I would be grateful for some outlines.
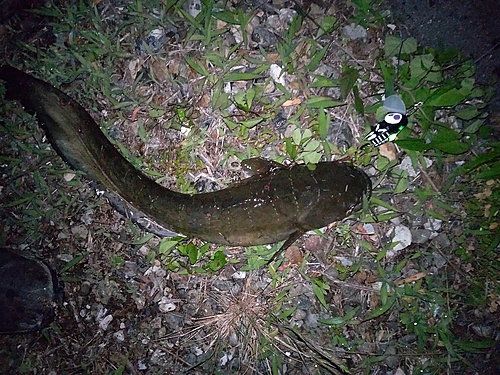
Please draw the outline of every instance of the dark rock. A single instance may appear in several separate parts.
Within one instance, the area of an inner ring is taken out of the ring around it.
[[[0,248],[0,304],[2,308],[0,322],[0,333],[20,333],[40,330],[46,327],[53,321],[55,314],[54,306],[58,296],[58,284],[54,273],[42,262],[25,256],[4,248]]]

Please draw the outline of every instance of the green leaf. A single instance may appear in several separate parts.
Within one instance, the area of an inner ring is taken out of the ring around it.
[[[312,139],[305,145],[304,150],[305,151],[314,151],[318,149],[320,145],[320,142],[314,139]]]
[[[467,173],[472,171],[481,166],[500,157],[500,148],[496,148],[486,153],[482,154],[479,155],[472,160],[463,165],[460,169],[460,174],[464,171]]]
[[[447,142],[431,142],[430,145],[434,148],[449,154],[456,155],[461,154],[467,151],[468,151],[469,147],[467,144],[459,141],[451,141]]]
[[[337,326],[342,326],[349,322],[356,315],[360,309],[361,308],[357,307],[349,311],[343,316],[335,317],[324,319],[320,319],[319,322],[323,324]]]
[[[328,78],[321,75],[316,75],[315,78],[314,83],[313,81],[310,85],[311,88],[324,87],[338,87],[339,85],[339,81],[335,79]]]
[[[434,57],[430,53],[425,55],[419,55],[413,58],[410,63],[410,70],[411,78],[408,84],[411,87],[415,87],[425,77],[429,74],[434,65]]]
[[[390,69],[385,62],[381,60],[379,63],[379,65],[381,69],[384,80],[385,91],[385,95],[388,96],[395,94],[394,87],[393,77]]]
[[[241,124],[242,125],[247,128],[249,129],[252,128],[264,120],[265,119],[261,117],[259,118],[242,121]]]
[[[402,49],[401,43],[402,43],[400,38],[394,35],[387,34],[385,39],[384,50],[385,57],[397,56],[399,54],[401,47]]]
[[[464,78],[461,83],[461,87],[460,92],[465,96],[469,96],[472,92],[474,88],[475,79],[473,78]]]
[[[479,173],[474,177],[477,179],[481,179],[486,180],[499,178],[500,176],[500,162],[496,162],[489,168]]]
[[[296,311],[297,307],[298,306],[294,306],[290,308],[289,308],[284,311],[280,312],[278,316],[281,319],[286,319],[290,316]]]
[[[364,104],[359,94],[359,90],[356,84],[353,87],[353,93],[355,101],[354,103],[354,107],[357,112],[362,116],[364,115]]]
[[[328,306],[325,299],[325,294],[326,294],[325,290],[321,288],[314,282],[312,284],[312,288],[315,295],[323,306],[327,309],[328,309]]]
[[[461,119],[466,120],[470,120],[476,117],[481,113],[477,107],[470,107],[457,112],[456,111],[456,116]]]
[[[297,156],[297,144],[293,143],[291,138],[285,138],[285,145],[287,154],[289,155],[291,159],[295,160]]]
[[[303,20],[303,16],[302,16],[298,13],[293,19],[289,26],[288,31],[286,35],[286,40],[289,45],[294,38],[295,38],[295,34],[299,31],[302,25]]]
[[[143,245],[149,241],[154,235],[152,233],[148,233],[141,238],[131,242],[132,245]]]
[[[312,108],[328,108],[343,105],[345,104],[342,102],[335,101],[327,97],[315,96],[310,98],[305,102],[305,103],[307,107]]]
[[[293,131],[292,135],[292,139],[294,144],[296,145],[300,145],[302,138],[302,133],[300,129],[298,128],[297,128]]]
[[[319,112],[318,118],[319,132],[319,136],[321,140],[325,140],[328,134],[329,128],[330,127],[331,115],[324,110],[325,109],[320,109]]]
[[[314,165],[318,163],[321,159],[323,155],[319,152],[306,152],[302,154],[301,155],[305,163],[309,165]]]
[[[198,261],[199,257],[199,251],[197,246],[193,244],[189,244],[188,247],[188,256],[190,264],[194,264]]]
[[[415,38],[414,38],[411,37],[405,40],[404,39],[403,46],[401,52],[404,54],[411,54],[417,51],[417,42]]]
[[[380,316],[389,310],[394,304],[396,300],[396,295],[397,294],[393,293],[392,294],[388,296],[385,302],[381,307],[376,309],[370,313],[366,319],[369,320],[377,317]]]
[[[307,71],[312,71],[317,68],[319,64],[323,58],[328,49],[330,45],[326,45],[326,46],[322,48],[319,52],[315,53],[313,57],[309,63],[306,68]]]
[[[184,58],[190,67],[198,73],[203,76],[207,77],[209,74],[209,73],[204,66],[201,65],[193,59],[187,54],[183,56],[185,57]]]
[[[337,18],[333,16],[327,15],[326,14],[321,21],[320,26],[316,39],[325,34],[329,34],[334,31],[337,23]]]
[[[158,118],[163,116],[166,112],[166,110],[160,109],[150,109],[148,113],[149,117],[154,118]]]
[[[79,263],[86,257],[90,254],[89,252],[85,252],[75,257],[74,257],[68,262],[59,270],[60,274],[63,274],[70,269]]]
[[[424,151],[430,148],[429,146],[424,139],[408,138],[407,139],[401,140],[396,140],[395,143],[402,148],[407,150],[416,151]]]
[[[164,238],[160,243],[158,252],[161,254],[167,255],[171,252],[174,247],[178,245],[182,238],[173,238],[175,239],[169,238]]]
[[[212,271],[216,271],[220,269],[226,265],[227,261],[226,257],[223,251],[221,250],[217,250],[214,254],[213,258],[209,264],[208,266]]]
[[[449,106],[454,107],[465,99],[465,97],[457,88],[452,88],[443,93],[441,93],[437,96],[432,95],[432,98],[428,100],[425,104],[430,106],[445,107]]]
[[[239,127],[241,125],[238,123],[234,122],[227,118],[224,118],[223,120],[227,127],[231,130],[233,130]]]
[[[397,183],[394,189],[394,194],[399,194],[407,190],[408,186],[409,186],[408,177],[408,172],[404,169],[399,175]]]
[[[216,18],[227,23],[231,24],[235,24],[235,25],[239,24],[239,22],[235,17],[235,16],[232,12],[228,10],[224,10],[224,11],[217,12],[213,12],[212,15]]]
[[[451,129],[443,127],[439,127],[437,134],[432,138],[432,142],[430,143],[436,143],[447,142],[456,141],[460,139],[461,135],[457,132]]]
[[[359,71],[356,69],[348,66],[344,66],[343,70],[340,77],[340,81],[341,99],[345,99],[353,87],[357,80],[359,76]]]

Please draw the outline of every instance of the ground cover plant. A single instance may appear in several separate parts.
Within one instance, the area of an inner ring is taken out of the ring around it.
[[[58,272],[65,286],[65,298],[54,323],[38,334],[2,337],[1,360],[6,373],[174,373],[367,374],[376,373],[417,374],[494,372],[499,298],[498,278],[499,144],[492,140],[485,110],[491,90],[474,84],[474,63],[454,51],[437,51],[402,36],[381,2],[368,0],[329,4],[288,1],[134,1],[50,2],[29,11],[29,22],[17,15],[1,28],[5,61],[55,85],[80,102],[129,161],[163,186],[186,193],[214,191],[244,177],[241,161],[258,156],[284,163],[307,163],[312,169],[319,160],[347,160],[364,169],[373,180],[373,196],[350,218],[304,236],[269,263],[281,244],[243,248],[214,245],[180,237],[161,238],[138,227],[126,215],[115,210],[89,180],[67,167],[53,152],[33,118],[12,102],[1,102],[2,228],[1,244],[42,257]],[[398,93],[408,110],[409,123],[393,141],[376,148],[362,138],[384,117],[383,97]]]

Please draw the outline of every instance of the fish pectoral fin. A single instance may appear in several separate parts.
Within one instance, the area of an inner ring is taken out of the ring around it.
[[[292,233],[282,245],[273,255],[268,261],[267,264],[268,264],[274,261],[277,256],[293,244],[301,235],[305,233],[304,231],[300,230],[296,230],[296,231]]]

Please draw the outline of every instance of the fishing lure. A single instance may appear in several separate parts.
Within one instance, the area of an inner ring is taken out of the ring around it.
[[[401,131],[405,128],[408,123],[408,118],[406,114],[406,108],[404,103],[400,97],[396,95],[391,95],[384,100],[383,110],[384,109],[386,113],[383,121],[377,123],[371,126],[371,131],[363,139],[370,141],[373,145],[377,147],[387,142],[393,141]]]

